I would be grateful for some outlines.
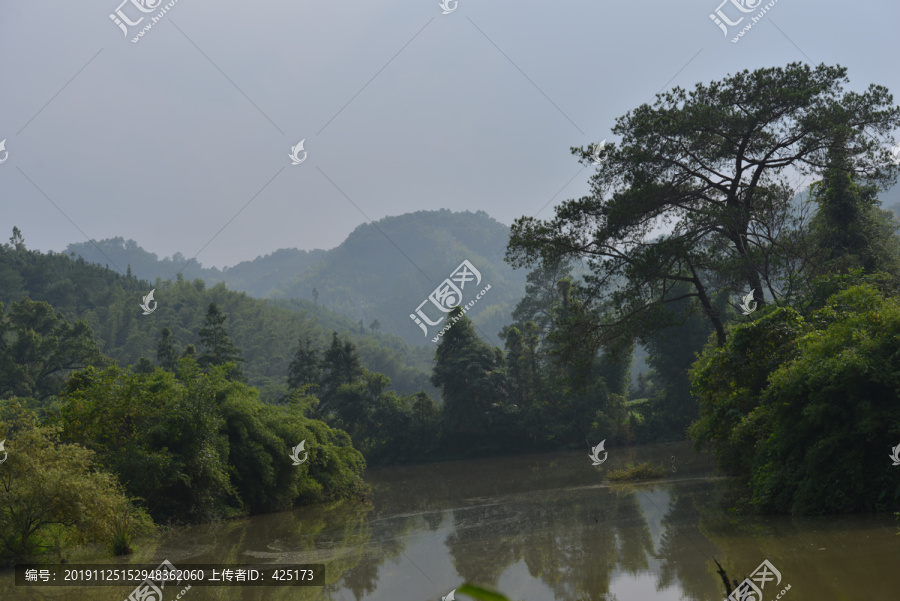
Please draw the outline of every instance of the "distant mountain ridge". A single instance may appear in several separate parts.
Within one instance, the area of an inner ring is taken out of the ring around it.
[[[481,273],[480,291],[488,284],[492,287],[469,313],[485,339],[499,345],[497,332],[510,321],[510,314],[525,291],[525,270],[513,270],[503,259],[510,229],[483,212],[419,211],[360,225],[337,248],[325,250],[280,249],[268,255],[222,269],[205,267],[194,259],[188,260],[180,253],[163,259],[120,237],[87,243],[70,244],[65,252],[83,257],[86,261],[103,265],[112,261],[121,269],[129,265],[134,276],[151,281],[172,279],[180,270],[186,280],[201,279],[210,286],[223,282],[229,288],[258,298],[311,300],[363,324],[367,327],[377,319],[383,331],[400,337],[410,344],[431,346],[439,326],[431,326],[427,337],[409,315],[466,259]],[[433,320],[440,313],[429,305]],[[463,298],[470,301],[467,288]]]

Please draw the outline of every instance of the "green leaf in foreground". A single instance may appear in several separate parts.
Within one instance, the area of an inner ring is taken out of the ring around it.
[[[475,599],[482,601],[510,601],[506,596],[477,586],[466,583],[458,589],[456,589],[458,593],[467,595]]]

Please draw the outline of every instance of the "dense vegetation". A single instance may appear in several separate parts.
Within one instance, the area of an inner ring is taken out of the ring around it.
[[[161,329],[168,327],[172,345],[178,348],[198,343],[198,331],[205,318],[209,303],[215,302],[229,318],[229,331],[244,360],[243,369],[249,383],[260,389],[263,400],[274,400],[285,393],[286,375],[296,339],[302,335],[324,351],[334,330],[353,340],[364,365],[389,376],[395,389],[408,394],[423,390],[436,394],[428,380],[432,357],[427,349],[408,345],[397,338],[365,327],[306,301],[296,300],[277,306],[228,289],[221,283],[209,289],[200,279],[190,282],[179,276],[169,281],[146,282],[133,277],[129,269],[124,277],[111,270],[63,254],[28,252],[20,232],[15,243],[0,254],[0,302],[8,304],[27,298],[48,303],[70,322],[85,321],[103,354],[123,365],[133,365],[143,357],[149,359],[155,357]],[[138,310],[142,297],[155,288],[156,310],[147,317]]]
[[[864,93],[842,92],[843,68],[793,66],[744,72],[688,93],[678,88],[618,119],[621,146],[610,146],[593,179],[594,195],[564,203],[550,222],[523,217],[512,227],[506,258],[514,266],[529,267],[525,292],[498,333],[503,349],[486,342],[463,306],[450,311],[432,361],[400,340],[346,320],[296,299],[275,304],[195,280],[155,281],[159,306],[149,317],[138,313],[138,301],[152,285],[66,255],[28,251],[19,229],[0,250],[0,436],[11,453],[0,474],[3,494],[28,505],[28,512],[4,501],[0,514],[0,560],[43,554],[77,542],[108,540],[118,552],[128,551],[132,534],[151,530],[154,523],[199,522],[332,500],[364,498],[363,466],[548,450],[681,439],[688,431],[743,488],[745,501],[763,511],[805,514],[900,509],[900,471],[886,468],[886,451],[900,439],[900,251],[896,219],[878,206],[880,191],[895,181],[897,170],[874,139],[900,124],[900,112],[885,89],[873,85]],[[363,252],[339,286],[320,269],[317,281],[323,297],[347,295],[350,288],[382,290],[396,307],[378,318],[403,320],[407,311],[375,283],[385,267]],[[788,166],[819,178],[799,201],[783,178]],[[629,369],[637,343],[648,351],[649,374],[629,387]],[[65,506],[84,504],[95,491],[98,500],[93,510],[77,517]],[[309,460],[293,466],[288,452],[304,440]],[[739,314],[732,300],[749,290],[754,310]],[[466,244],[486,245],[493,230],[475,228]],[[675,227],[650,239],[653,224],[669,220]],[[376,228],[364,226],[354,236],[382,240]],[[572,149],[587,161],[591,149]]]
[[[872,84],[864,93],[845,92],[846,69],[821,65],[815,68],[795,63],[786,67],[745,71],[689,92],[678,88],[620,118],[614,130],[622,144],[604,147],[604,159],[593,178],[593,195],[558,206],[554,220],[519,219],[513,226],[507,257],[516,265],[554,265],[572,259],[589,260],[591,271],[573,293],[573,309],[558,324],[556,355],[572,365],[638,339],[650,352],[650,387],[642,378],[636,397],[661,384],[650,401],[628,406],[644,414],[641,439],[667,434],[662,418],[679,428],[699,416],[691,431],[699,447],[712,446],[722,467],[747,487],[746,499],[767,512],[816,513],[900,508],[900,473],[884,462],[885,454],[900,438],[900,396],[895,382],[900,345],[893,323],[900,272],[900,248],[895,217],[879,208],[878,193],[896,182],[897,169],[883,143],[900,124],[900,111],[885,88]],[[785,176],[788,169],[818,177],[805,201],[796,203]],[[700,415],[682,386],[694,349],[708,331],[711,339],[690,374],[694,397],[700,401]],[[738,315],[731,300],[749,290],[749,317]],[[671,222],[671,232],[649,239],[653,226]],[[583,160],[590,160],[591,149],[572,149]]]
[[[0,440],[6,440],[9,454],[0,476],[3,501],[0,513],[0,560],[6,562],[57,552],[74,542],[108,542],[116,552],[129,552],[132,535],[151,531],[154,522],[175,523],[208,521],[227,516],[288,509],[296,505],[366,497],[366,486],[360,478],[366,462],[345,433],[306,415],[318,400],[295,392],[276,405],[260,402],[258,391],[242,382],[238,351],[224,326],[225,317],[214,303],[209,304],[198,347],[189,344],[180,355],[161,342],[157,358],[169,368],[156,367],[143,357],[132,369],[119,367],[101,354],[85,321],[70,325],[46,303],[26,299],[12,305],[8,313],[0,303]],[[309,452],[300,465],[291,463],[289,450],[303,441]]]

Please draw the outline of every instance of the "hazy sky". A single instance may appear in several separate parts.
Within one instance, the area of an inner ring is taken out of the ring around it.
[[[60,251],[71,242],[122,236],[163,257],[179,251],[208,265],[226,266],[283,248],[333,248],[363,221],[420,210],[483,210],[507,225],[521,215],[551,216],[553,204],[587,194],[590,169],[580,165],[568,149],[609,139],[615,118],[651,99],[661,89],[715,80],[740,70],[804,61],[848,66],[853,90],[880,83],[900,97],[896,39],[900,3],[887,0],[833,3],[780,0],[736,44],[729,41],[756,11],[725,35],[710,18],[721,0],[621,2],[582,0],[539,2],[450,0],[451,13],[444,16],[438,0],[329,1],[279,0],[180,0],[134,44],[131,40],[162,8],[157,0],[0,1],[0,136],[9,154],[0,168],[0,239],[6,240],[14,224],[22,228],[29,248]],[[145,18],[125,36],[109,15],[119,9],[129,19]],[[288,154],[303,138],[306,160],[292,167]],[[720,10],[733,22],[743,15],[730,0]]]

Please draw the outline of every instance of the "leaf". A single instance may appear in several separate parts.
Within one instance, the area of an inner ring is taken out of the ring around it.
[[[506,596],[468,583],[455,590],[461,594],[465,594],[475,599],[482,601],[510,601]]]

